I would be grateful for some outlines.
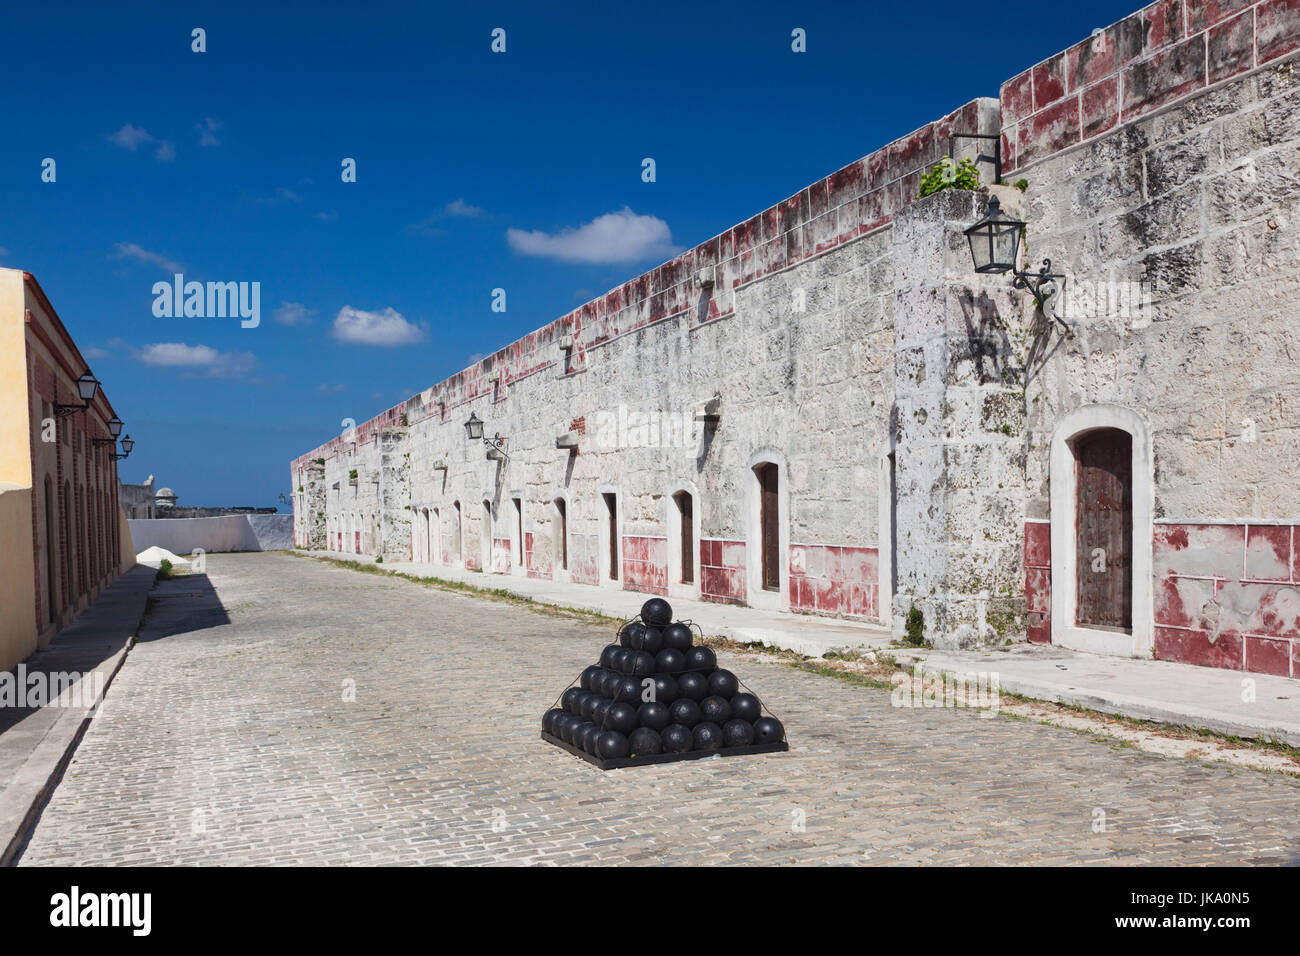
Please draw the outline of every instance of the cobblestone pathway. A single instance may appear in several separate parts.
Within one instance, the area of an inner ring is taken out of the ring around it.
[[[160,583],[146,627],[39,823],[21,864],[657,863],[1295,863],[1300,856],[1300,783],[1283,776],[1203,765],[1112,747],[1064,730],[962,710],[892,708],[888,693],[746,659],[729,664],[784,718],[793,749],[787,754],[697,761],[604,773],[538,740],[540,714],[607,642],[607,629],[282,555],[209,555],[208,575]]]

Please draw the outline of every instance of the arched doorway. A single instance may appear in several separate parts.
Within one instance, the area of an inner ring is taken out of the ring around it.
[[[1136,412],[1118,405],[1091,405],[1076,410],[1060,420],[1052,440],[1050,472],[1051,518],[1051,604],[1052,642],[1073,649],[1118,656],[1146,657],[1150,654],[1153,638],[1152,607],[1152,532],[1153,492],[1151,448],[1146,425]]]
[[[788,486],[786,461],[780,453],[768,448],[757,453],[750,460],[746,527],[747,601],[751,606],[772,609],[785,609],[788,605]]]

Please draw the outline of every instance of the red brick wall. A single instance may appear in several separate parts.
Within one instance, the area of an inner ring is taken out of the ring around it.
[[[1002,85],[1000,94],[1005,173],[1101,134],[1179,99],[1300,49],[1300,0],[1159,0],[1082,42],[1035,65]]]
[[[1027,639],[1034,643],[1051,643],[1051,556],[1050,523],[1045,521],[1027,521],[1025,525],[1024,548],[1024,561],[1026,576],[1025,588],[1027,600]]]
[[[790,609],[801,612],[879,620],[878,552],[877,548],[810,545],[790,545],[789,589]]]
[[[719,539],[700,539],[700,570],[701,599],[723,603],[744,604],[747,599],[745,542]]]

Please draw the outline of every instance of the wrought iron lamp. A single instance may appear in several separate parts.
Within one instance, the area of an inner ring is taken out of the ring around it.
[[[1017,269],[1020,242],[1026,223],[1003,214],[997,196],[989,198],[987,216],[964,231],[969,243],[975,272],[983,274],[1004,274],[1009,271],[1014,275],[1013,287],[1031,291],[1037,307],[1042,308],[1045,302],[1058,292],[1066,276],[1053,272],[1050,258],[1045,258],[1037,274]],[[1053,315],[1068,333],[1073,331],[1058,315]]]
[[[121,433],[123,424],[119,418],[115,417],[107,423],[107,425],[111,438],[96,438],[92,440],[95,447],[104,446],[116,446],[118,437]]]
[[[112,454],[113,460],[121,460],[127,458],[134,446],[134,442],[128,434],[121,439],[122,454]]]
[[[504,451],[506,439],[497,433],[491,438],[484,437],[484,424],[472,410],[470,418],[464,423],[468,441],[480,441],[489,448],[487,458],[494,460],[507,460],[509,456]]]
[[[76,381],[81,404],[67,404],[55,403],[53,407],[56,418],[68,416],[86,410],[94,400],[101,383],[87,370]]]

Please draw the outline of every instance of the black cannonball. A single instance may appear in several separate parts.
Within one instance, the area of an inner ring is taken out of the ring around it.
[[[752,723],[761,717],[761,706],[759,701],[754,695],[747,693],[738,693],[733,696],[730,701],[734,718],[744,720]]]
[[[682,623],[678,622],[667,626],[662,632],[664,647],[676,650],[684,654],[692,645],[693,635],[691,629]]]
[[[549,734],[555,735],[555,723],[558,718],[565,715],[564,711],[558,708],[553,708],[546,711],[543,716],[542,725],[543,730]]]
[[[629,753],[629,742],[627,736],[623,733],[615,731],[605,731],[599,735],[596,741],[596,756],[602,759],[615,759],[627,757]]]
[[[577,745],[581,747],[586,753],[595,755],[596,742],[603,731],[597,724],[592,723],[588,725],[584,725],[578,732],[577,736],[579,741]]]
[[[679,697],[679,691],[677,681],[673,675],[660,673],[654,676],[655,692],[655,700],[666,705],[670,704]]]
[[[671,623],[672,619],[672,609],[668,602],[661,598],[655,597],[646,601],[641,610],[641,618],[646,624],[661,628]]]
[[[625,734],[629,733],[637,727],[639,723],[636,710],[630,705],[625,703],[616,703],[611,705],[604,722],[604,728]]]
[[[615,671],[609,670],[605,671],[600,683],[600,693],[605,697],[611,699],[615,699],[624,678],[623,675]]]
[[[650,676],[655,672],[656,657],[645,651],[631,651],[627,669],[628,673],[639,676]]]
[[[690,729],[679,724],[671,724],[661,732],[661,743],[665,753],[682,753],[687,752],[691,749],[693,742],[693,737]]]
[[[709,677],[709,693],[729,700],[739,691],[739,682],[734,673],[724,669],[720,669],[713,672]]]
[[[568,714],[576,714],[580,713],[579,708],[581,697],[585,692],[577,687],[570,687],[564,691],[561,697],[561,706]]]
[[[733,719],[728,721],[722,726],[723,740],[723,746],[728,747],[746,746],[752,744],[754,737],[754,731],[750,722],[740,719]]]
[[[656,667],[658,672],[663,673],[676,674],[685,670],[685,657],[683,653],[673,648],[663,648],[656,656]]]
[[[645,631],[645,625],[640,622],[634,621],[624,626],[620,632],[619,638],[619,642],[622,647],[628,649],[640,649],[643,635]]]
[[[621,674],[627,673],[627,662],[630,656],[634,652],[628,649],[620,648],[613,654],[613,669]]]
[[[669,706],[657,701],[642,703],[638,710],[638,718],[642,727],[647,727],[656,731],[661,731],[670,723]]]
[[[598,689],[592,685],[601,671],[600,665],[590,665],[582,671],[579,683],[581,688],[590,691]]]
[[[652,655],[656,654],[664,647],[662,632],[659,628],[653,627],[645,627],[639,647],[640,649]]]
[[[670,718],[673,723],[683,725],[687,727],[692,727],[700,721],[701,717],[700,707],[695,701],[688,698],[682,697],[675,701],[669,706]]]
[[[573,738],[572,743],[576,746],[584,750],[587,748],[588,738],[591,734],[600,734],[600,729],[594,722],[588,721],[582,721],[574,730],[572,736]]]
[[[572,743],[572,733],[582,722],[581,718],[570,714],[566,713],[556,720],[556,736],[567,743]]]
[[[595,707],[604,699],[599,694],[592,692],[587,692],[581,701],[580,706],[580,713],[584,720],[590,721],[594,720]]]
[[[700,704],[701,715],[703,720],[721,726],[733,717],[730,705],[724,698],[716,696],[708,696]]]
[[[686,653],[686,669],[694,671],[711,671],[716,665],[716,656],[712,649],[704,646],[693,646]]]
[[[641,687],[639,681],[633,677],[620,677],[613,698],[617,702],[634,705],[639,704]]]
[[[754,722],[754,742],[758,744],[776,743],[784,740],[785,732],[783,726],[780,721],[772,717],[762,717]]]
[[[662,744],[660,734],[655,730],[644,726],[634,731],[629,738],[630,753],[634,756],[641,756],[657,754],[662,752]]]
[[[691,699],[698,702],[708,696],[708,682],[704,676],[695,672],[688,672],[680,675],[677,680],[679,696]]]
[[[603,698],[598,698],[596,703],[593,708],[592,721],[603,726],[606,717],[611,706],[613,706],[613,701]]]
[[[609,644],[602,651],[600,659],[601,666],[608,669],[616,669],[616,660],[615,656],[622,648],[617,644]]]
[[[723,739],[722,729],[716,724],[711,722],[701,722],[694,727],[692,732],[693,740],[693,750],[715,750],[721,748]]]

